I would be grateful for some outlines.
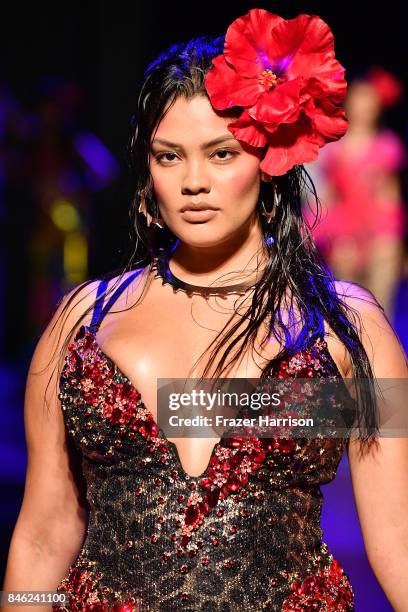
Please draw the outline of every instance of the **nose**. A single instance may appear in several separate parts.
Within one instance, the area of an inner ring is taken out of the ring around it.
[[[183,178],[181,188],[183,194],[199,193],[203,191],[208,193],[210,190],[210,178],[205,166],[205,162],[198,159],[193,159],[188,161],[185,167],[186,169]]]

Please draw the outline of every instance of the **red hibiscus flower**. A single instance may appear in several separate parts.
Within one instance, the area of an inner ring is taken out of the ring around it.
[[[218,110],[226,110],[236,106],[244,108],[237,120],[227,125],[236,138],[256,147],[266,147],[260,169],[271,176],[284,174],[295,165],[316,160],[320,146],[338,139],[347,131],[347,120],[342,106],[347,89],[343,68],[334,56],[334,37],[328,25],[317,16],[302,14],[294,19],[286,20],[263,9],[252,9],[245,15],[234,21],[227,30],[223,54],[212,59],[213,66],[207,73],[205,83],[207,92],[213,107]]]
[[[399,79],[389,72],[379,66],[373,66],[368,72],[368,81],[376,90],[379,96],[381,102],[384,108],[388,108],[398,102],[403,92],[403,84]]]

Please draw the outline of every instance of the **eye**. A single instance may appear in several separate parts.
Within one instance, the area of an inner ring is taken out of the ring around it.
[[[163,153],[158,153],[155,157],[156,161],[160,163],[165,156],[176,156],[176,154],[171,152],[161,152]],[[170,162],[174,161],[174,159],[167,159],[163,161]]]
[[[163,162],[168,164],[174,161],[178,156],[173,152],[162,152],[155,155],[155,160],[159,163]],[[229,155],[233,157],[240,154],[236,151],[227,149],[219,149],[214,152],[213,156],[219,156],[218,159],[220,161],[227,161],[232,158],[227,156]],[[169,158],[172,157],[172,159]]]
[[[213,154],[216,155],[221,154],[225,154],[225,153],[230,155],[233,157],[239,154],[237,151],[235,151],[227,149],[219,149]],[[221,159],[222,161],[226,160],[231,159],[231,157],[227,157],[224,156],[218,159]]]

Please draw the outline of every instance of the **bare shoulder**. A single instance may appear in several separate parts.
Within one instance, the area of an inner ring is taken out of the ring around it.
[[[149,279],[149,267],[148,265],[144,267],[138,267],[114,277],[108,282],[108,292],[114,292],[115,290],[123,285],[125,287],[124,291],[121,291],[117,301],[118,305],[122,303],[127,305],[140,297]]]
[[[97,292],[102,279],[98,278],[96,279],[91,279],[73,287],[64,295],[60,302],[53,318],[58,322],[61,318],[60,327],[68,328],[71,325],[89,324],[92,319],[93,309],[97,296]],[[139,292],[148,267],[140,267],[111,277],[107,280],[102,301],[105,304],[111,294],[123,283],[126,285],[126,290],[122,292],[119,301],[133,299]],[[62,318],[58,315],[64,314]]]
[[[363,305],[364,303],[369,304],[374,307],[383,312],[380,305],[373,294],[366,288],[354,282],[342,280],[336,280],[334,284],[338,296],[354,306],[359,304]]]
[[[62,365],[62,359],[68,350],[69,339],[73,337],[81,325],[89,325],[92,319],[98,288],[102,280],[98,278],[88,280],[73,287],[62,297],[44,330],[38,340],[32,357],[27,380],[29,388],[34,382],[36,387],[41,388],[40,381],[48,379],[53,383],[48,389],[55,390],[58,379],[58,365]],[[135,269],[113,277],[107,282],[107,291],[104,301],[108,299],[108,292],[112,292],[115,288],[128,279],[133,282],[128,282],[129,291],[137,292],[137,282],[141,276]],[[141,273],[144,268],[138,269]]]
[[[358,284],[346,281],[336,281],[336,290],[338,295],[349,307],[349,313],[359,333],[362,342],[373,369],[374,375],[378,378],[398,378],[408,376],[407,359],[404,349],[398,336],[379,303],[372,292]]]
[[[32,361],[30,370],[40,368],[49,369],[51,365],[50,356],[60,354],[64,344],[67,351],[66,341],[68,337],[72,337],[81,325],[87,325],[91,322],[99,285],[102,279],[97,278],[85,281],[71,288],[59,301],[46,327],[37,342]],[[104,300],[108,299],[109,293],[114,291],[117,286],[129,279],[128,288],[130,292],[135,292],[139,281],[145,268],[138,268],[112,277],[108,280]]]

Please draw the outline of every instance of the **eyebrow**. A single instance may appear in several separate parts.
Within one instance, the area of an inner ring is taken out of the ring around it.
[[[200,148],[203,150],[220,143],[224,142],[228,140],[232,140],[236,141],[236,139],[230,134],[225,134],[215,139],[203,144]],[[178,149],[183,150],[183,146],[177,143],[174,143],[164,139],[158,138],[152,141],[152,146],[155,144],[160,144],[174,148]]]

